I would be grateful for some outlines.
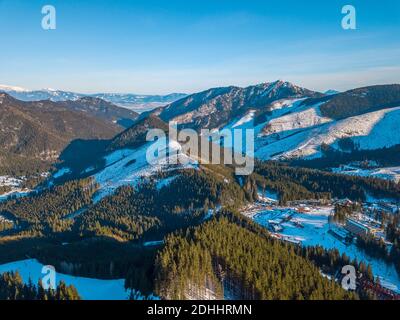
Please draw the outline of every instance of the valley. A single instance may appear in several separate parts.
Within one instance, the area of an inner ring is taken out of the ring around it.
[[[242,316],[264,319],[276,310],[280,319],[292,311],[306,316],[361,317],[360,311],[388,312],[400,298],[400,0],[364,1],[267,1],[263,0],[131,1],[98,0],[94,1],[0,1],[1,50],[0,57],[0,302],[20,313],[73,316],[83,313],[73,308],[87,304],[90,310],[114,317],[124,306],[135,319]],[[320,313],[313,307],[326,305]],[[108,300],[119,306],[108,308]],[[45,312],[55,305],[56,312]],[[98,300],[100,307],[90,307]]]
[[[1,103],[3,117],[12,112],[25,113],[12,132],[14,139],[0,139],[3,148],[0,183],[0,272],[7,274],[18,271],[25,282],[30,278],[35,284],[41,277],[41,265],[52,264],[65,285],[72,285],[83,299],[326,299],[397,299],[400,289],[400,228],[400,186],[398,180],[398,149],[400,145],[397,134],[399,86],[376,86],[354,90],[358,94],[338,93],[327,95],[302,88],[282,80],[244,88],[234,87],[218,88],[187,96],[168,105],[140,115],[130,113],[97,98],[81,98],[71,101],[21,102],[3,93]],[[183,142],[165,137],[163,155],[155,164],[147,162],[146,153],[152,142],[147,141],[146,134],[152,129],[168,131],[168,121],[177,121],[179,128],[210,129],[214,132],[209,142],[238,151],[234,141],[220,140],[219,131],[254,130],[254,172],[246,176],[235,175],[236,164],[209,164],[201,157],[192,158]],[[355,265],[359,279],[359,288],[353,292],[342,290],[340,269],[347,264]],[[359,106],[356,112],[332,113],[331,104],[335,102],[339,109],[351,103],[356,95]],[[36,109],[46,111],[52,121],[44,121]],[[369,231],[359,235],[351,228],[353,224]],[[188,161],[176,165],[171,159],[176,155]],[[273,276],[269,272],[278,273],[279,285]]]

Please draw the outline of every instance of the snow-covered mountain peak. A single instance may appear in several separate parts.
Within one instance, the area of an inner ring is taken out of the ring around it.
[[[0,91],[4,91],[7,92],[11,91],[20,92],[29,92],[30,90],[20,87],[16,86],[0,85]]]

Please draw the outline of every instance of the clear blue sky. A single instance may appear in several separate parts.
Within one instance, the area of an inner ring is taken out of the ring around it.
[[[324,90],[331,88],[342,90],[363,85],[382,83],[400,83],[400,1],[396,0],[262,0],[76,0],[0,0],[0,83],[34,89],[47,87],[82,92],[124,92],[147,93],[192,92],[217,86],[232,85],[242,86],[279,79],[287,80],[311,89]],[[41,28],[41,7],[46,4],[53,4],[57,10],[57,30],[45,31]],[[357,10],[357,30],[342,30],[341,25],[341,7],[347,4],[353,4]]]

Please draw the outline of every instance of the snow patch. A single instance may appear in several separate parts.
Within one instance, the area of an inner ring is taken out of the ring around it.
[[[74,285],[77,289],[82,299],[91,300],[126,300],[128,297],[128,293],[125,289],[124,285],[125,281],[124,279],[110,280],[104,280],[67,275],[60,273],[56,273],[56,282],[58,283],[62,280],[68,285]],[[43,265],[33,258],[28,260],[23,260],[0,265],[0,273],[15,271],[19,272],[25,283],[26,283],[31,279],[35,285],[43,277],[42,270]]]
[[[176,176],[170,176],[172,177],[165,178],[158,181],[157,182],[156,186],[157,190],[161,190],[163,188],[167,186],[178,177]]]
[[[63,176],[71,173],[71,169],[66,167],[64,168],[62,168],[58,170],[54,175],[53,173],[53,178],[55,179],[59,178]]]

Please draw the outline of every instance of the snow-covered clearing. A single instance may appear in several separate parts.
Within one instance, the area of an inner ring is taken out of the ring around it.
[[[58,171],[53,174],[53,178],[55,179],[59,178],[63,176],[71,173],[71,170],[72,169],[64,167],[66,168],[62,168],[58,170]]]
[[[217,206],[217,207],[213,209],[209,209],[205,215],[204,214],[203,221],[206,221],[210,219],[217,213],[221,210],[222,206],[220,205]]]
[[[141,179],[150,177],[160,171],[166,172],[184,168],[197,168],[197,162],[187,156],[182,152],[180,144],[171,140],[170,142],[165,144],[167,148],[165,157],[160,157],[156,163],[149,163],[146,156],[147,150],[152,143],[147,144],[137,149],[126,149],[118,150],[110,154],[105,157],[106,165],[104,169],[94,175],[95,181],[100,184],[100,188],[94,197],[94,201],[97,202],[107,195],[111,194],[119,187],[125,185],[137,185]],[[187,163],[183,165],[170,165],[172,157],[176,156],[177,153],[181,159],[184,159]]]
[[[160,240],[156,241],[149,241],[144,243],[143,246],[148,247],[155,246],[159,246],[163,244],[164,244],[164,240]]]
[[[125,290],[124,284],[126,280],[122,279],[110,280],[105,280],[67,275],[60,273],[56,273],[56,283],[63,281],[68,285],[74,285],[78,291],[82,299],[89,300],[125,300],[129,298],[129,291]],[[44,265],[33,259],[29,259],[27,260],[23,260],[0,265],[0,274],[6,272],[19,272],[24,282],[27,283],[31,279],[35,285],[46,274],[42,274],[42,269]],[[135,295],[138,300],[145,298],[139,294]],[[157,299],[154,295],[148,298]]]
[[[313,158],[321,156],[320,145],[327,144],[338,149],[338,140],[345,138],[350,138],[358,145],[361,150],[389,147],[400,143],[400,135],[394,135],[393,132],[398,132],[398,125],[400,121],[400,107],[384,109],[336,121],[321,116],[317,105],[305,108],[303,106],[298,108],[295,112],[272,119],[263,125],[262,132],[258,137],[256,141],[255,156],[262,159],[273,159],[297,157]]]
[[[157,190],[161,190],[163,188],[167,186],[177,178],[179,176],[170,176],[172,177],[163,178],[165,179],[158,180],[156,186]]]
[[[277,193],[272,191],[272,190],[267,189],[263,192],[260,188],[258,191],[258,197],[259,197],[261,201],[275,203],[279,201],[279,197]]]
[[[329,118],[322,116],[319,107],[320,103],[312,107],[300,107],[298,112],[293,112],[271,120],[268,124],[263,131],[262,136],[266,136],[279,133],[284,135],[284,132],[291,132],[294,130],[313,127],[326,123],[332,122],[333,120]]]
[[[241,117],[234,120],[220,130],[216,129],[212,130],[213,134],[212,140],[215,142],[220,142],[220,132],[223,132],[227,130],[232,131],[232,137],[234,137],[233,130],[243,130],[242,137],[242,141],[245,141],[246,137],[246,129],[254,129],[254,136],[262,135],[262,131],[269,121],[271,122],[287,113],[291,113],[297,110],[299,106],[304,99],[284,99],[274,102],[270,107],[271,113],[268,117],[267,121],[259,124],[255,126],[254,121],[256,114],[256,110],[249,110],[246,114]],[[224,140],[223,143],[225,147],[232,147],[228,140]],[[242,151],[246,151],[244,143],[242,146]],[[235,145],[235,141],[232,141],[233,145]],[[234,149],[238,152],[238,147]]]

